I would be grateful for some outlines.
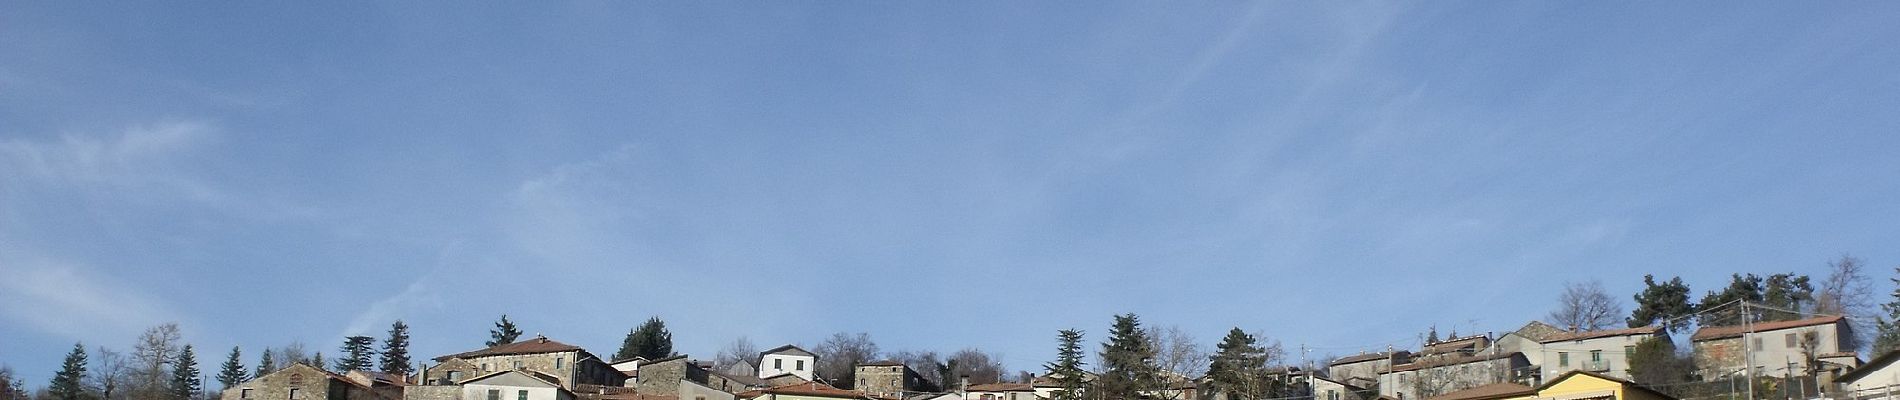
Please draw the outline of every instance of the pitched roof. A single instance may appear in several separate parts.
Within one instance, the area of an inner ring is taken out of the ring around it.
[[[1886,366],[1900,360],[1900,349],[1896,349],[1871,359],[1861,366],[1847,373],[1841,375],[1835,380],[1838,382],[1849,384]]]
[[[1427,398],[1426,400],[1479,400],[1532,395],[1536,394],[1536,389],[1529,386],[1507,382],[1505,383],[1495,383],[1483,385],[1463,390],[1447,393],[1439,396]]]
[[[1538,343],[1548,343],[1564,341],[1576,341],[1610,337],[1654,334],[1661,331],[1661,326],[1646,326],[1646,327],[1578,332],[1569,332],[1559,333],[1538,339]]]
[[[785,353],[816,357],[816,355],[797,346],[788,344],[761,352],[761,355]]]
[[[1514,383],[1492,383],[1492,385],[1483,385],[1462,391],[1448,392],[1424,400],[1484,400],[1484,398],[1511,398],[1511,396],[1524,396],[1524,394],[1537,394],[1537,389]]]
[[[1536,388],[1537,391],[1541,391],[1546,390],[1566,380],[1578,375],[1585,375],[1604,380],[1615,382],[1620,384],[1627,390],[1634,390],[1648,393],[1657,398],[1669,400],[1673,400],[1677,399],[1676,397],[1660,392],[1632,381],[1600,373],[1582,370],[1572,370],[1544,383]]]
[[[970,386],[966,391],[985,392],[1000,392],[1023,391],[1034,391],[1034,385],[1025,383],[989,383]]]
[[[1511,352],[1513,353],[1497,354],[1474,355],[1437,358],[1414,362],[1393,367],[1390,371],[1407,371],[1438,367],[1443,366],[1454,365],[1510,358],[1523,355],[1519,352]]]
[[[1750,325],[1744,325],[1705,327],[1700,329],[1690,337],[1692,341],[1698,341],[1722,339],[1740,337],[1752,328],[1753,332],[1760,332],[1801,327],[1836,323],[1844,319],[1839,316],[1824,316],[1797,320],[1754,323]]]
[[[838,398],[843,399],[868,399],[891,400],[886,398],[871,396],[859,391],[840,389],[818,382],[804,382],[763,389],[742,392],[735,395],[739,398],[754,398],[770,394]]]
[[[905,364],[896,361],[890,360],[877,360],[879,361],[874,361],[859,363],[858,366],[905,366]]]
[[[436,357],[435,360],[439,362],[454,358],[470,358],[488,356],[545,353],[572,351],[586,352],[582,348],[541,337],[537,337],[524,341],[498,345],[483,349],[461,353]]]
[[[1400,350],[1395,352],[1387,352],[1369,353],[1339,358],[1328,364],[1335,366],[1361,362],[1388,359],[1388,357],[1395,358],[1402,360],[1411,354],[1409,351]]]

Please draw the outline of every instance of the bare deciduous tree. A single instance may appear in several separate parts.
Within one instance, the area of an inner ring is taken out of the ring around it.
[[[855,366],[860,363],[875,360],[880,354],[879,349],[867,333],[850,334],[839,331],[812,350],[819,356],[814,371],[818,376],[834,386],[847,389],[852,388],[855,381]]]
[[[761,352],[747,337],[741,336],[728,343],[715,357],[715,366],[722,370],[738,364],[743,363],[756,367]]]
[[[966,348],[953,353],[949,358],[948,363],[953,363],[954,368],[950,371],[952,375],[946,378],[953,380],[952,384],[963,376],[969,376],[971,384],[979,384],[996,383],[1002,381],[1006,370],[999,355],[994,355],[975,348]]]
[[[1601,282],[1593,280],[1586,283],[1566,283],[1564,292],[1560,295],[1558,308],[1547,315],[1547,322],[1574,331],[1589,331],[1607,328],[1619,322],[1624,311],[1619,303],[1612,297],[1608,295]]]
[[[1815,314],[1840,315],[1859,318],[1848,318],[1854,334],[1849,337],[1851,347],[1857,349],[1868,342],[1867,336],[1875,330],[1865,321],[1871,320],[1874,312],[1873,290],[1864,271],[1864,262],[1856,257],[1844,254],[1838,260],[1828,263],[1829,274],[1816,297]]]
[[[132,355],[133,368],[131,372],[132,396],[138,398],[157,398],[163,396],[171,377],[170,366],[180,350],[182,339],[177,323],[168,323],[147,329],[139,338]]]
[[[88,369],[87,385],[89,390],[95,393],[99,400],[117,400],[127,397],[123,389],[127,387],[128,369],[128,360],[123,353],[111,350],[101,346],[96,349],[92,364]]]

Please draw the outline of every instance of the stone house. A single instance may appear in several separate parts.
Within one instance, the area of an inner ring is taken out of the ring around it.
[[[1409,351],[1400,350],[1393,352],[1363,353],[1351,356],[1337,358],[1327,365],[1327,376],[1339,382],[1370,381],[1376,381],[1380,374],[1390,371],[1394,365],[1408,363],[1412,355]]]
[[[1691,337],[1696,365],[1705,379],[1713,380],[1732,375],[1747,368],[1753,368],[1757,377],[1813,376],[1825,365],[1820,361],[1823,355],[1853,351],[1848,341],[1852,334],[1850,326],[1844,318],[1837,316],[1826,316],[1787,321],[1761,322],[1747,325],[1708,327],[1701,328]],[[1751,359],[1754,364],[1745,366]]]
[[[786,345],[762,352],[756,376],[763,379],[769,379],[781,375],[789,374],[800,378],[806,381],[814,380],[814,371],[817,359],[815,354],[793,345]]]
[[[1325,377],[1309,377],[1308,386],[1312,400],[1363,400],[1372,395],[1366,389]]]
[[[525,370],[537,372],[555,378],[555,383],[566,389],[572,390],[579,385],[622,386],[627,376],[582,348],[538,336],[528,340],[434,358],[439,364],[425,370],[425,383],[434,385],[457,384],[467,379],[500,371]]]
[[[635,385],[629,385],[636,388],[639,394],[653,396],[661,396],[678,395],[682,382],[691,382],[703,384],[708,381],[710,374],[700,364],[688,359],[687,355],[677,355],[641,363]]]
[[[291,400],[402,400],[402,386],[379,390],[353,379],[302,363],[296,363],[285,368],[246,381],[223,390],[220,394],[220,400],[250,400],[254,399]]]
[[[1523,353],[1513,353],[1463,355],[1459,354],[1441,355],[1393,367],[1391,372],[1381,375],[1379,388],[1380,396],[1389,396],[1399,400],[1416,400],[1499,382],[1525,382],[1529,380],[1530,365]]]
[[[893,361],[873,361],[854,366],[855,389],[874,396],[893,397],[902,397],[909,392],[934,392],[939,390],[937,386],[927,380],[920,374],[902,363]]]

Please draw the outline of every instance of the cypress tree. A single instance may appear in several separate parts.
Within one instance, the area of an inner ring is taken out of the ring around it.
[[[490,347],[500,345],[513,343],[522,333],[513,322],[509,320],[506,314],[502,314],[500,320],[495,323],[495,327],[491,332],[491,340],[485,343]]]
[[[413,367],[408,353],[409,339],[408,327],[402,320],[398,320],[393,323],[389,333],[389,337],[385,340],[380,362],[380,368],[382,372],[395,375],[406,376],[413,372]]]
[[[222,364],[220,372],[216,377],[222,386],[227,389],[247,379],[245,372],[245,368],[240,361],[241,353],[239,347],[235,346],[231,350],[226,361]]]
[[[182,349],[173,364],[173,376],[168,387],[171,400],[187,400],[192,399],[203,390],[203,384],[192,347],[187,343]]]
[[[1082,392],[1087,382],[1084,375],[1082,356],[1083,352],[1081,342],[1083,338],[1083,332],[1075,329],[1067,329],[1058,332],[1058,355],[1056,361],[1045,364],[1046,373],[1062,386],[1060,390],[1052,394],[1051,399],[1056,400],[1081,400],[1085,398]]]
[[[62,364],[62,368],[57,372],[47,390],[55,400],[81,400],[86,396],[82,381],[86,374],[87,355],[82,344],[76,343],[73,349],[65,358]]]
[[[276,371],[271,349],[267,347],[262,353],[260,360],[257,366],[256,371],[253,375],[255,377],[260,377]]]
[[[375,341],[372,337],[358,335],[347,337],[339,350],[344,355],[334,362],[334,369],[339,372],[356,371],[368,371],[373,365],[371,360]]]

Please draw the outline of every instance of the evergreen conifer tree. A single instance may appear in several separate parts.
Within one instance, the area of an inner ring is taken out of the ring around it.
[[[402,376],[406,376],[413,372],[413,367],[408,353],[409,339],[408,327],[402,320],[398,320],[393,323],[389,332],[389,336],[385,341],[380,360],[380,370],[385,373]]]
[[[275,371],[274,361],[271,349],[267,347],[262,353],[260,360],[256,368],[256,372],[251,376],[256,377],[260,377]]]
[[[375,340],[371,337],[358,335],[347,337],[339,350],[344,355],[334,362],[333,368],[338,372],[357,371],[367,371],[373,367],[372,358],[374,352],[373,348]]]
[[[189,400],[195,398],[204,388],[192,346],[188,344],[183,347],[173,364],[172,378],[168,386],[170,398],[174,400]]]
[[[1053,362],[1045,364],[1046,374],[1062,386],[1060,390],[1052,394],[1051,400],[1081,400],[1085,398],[1083,391],[1087,382],[1082,367],[1083,348],[1081,342],[1083,338],[1083,332],[1075,329],[1067,329],[1058,332],[1058,352],[1057,359]]]
[[[1687,330],[1690,324],[1687,319],[1671,319],[1677,317],[1692,314],[1696,309],[1690,301],[1691,289],[1678,277],[1673,277],[1668,281],[1661,284],[1656,283],[1653,275],[1645,275],[1644,280],[1645,288],[1633,297],[1637,306],[1626,321],[1629,328],[1636,328],[1659,324],[1664,324],[1665,328],[1674,333],[1681,333]]]
[[[239,347],[235,346],[231,349],[226,361],[222,364],[220,372],[216,377],[222,387],[227,389],[247,379],[245,368],[241,362],[241,352]]]
[[[1761,312],[1759,307],[1752,308],[1748,316],[1742,315],[1742,307],[1730,303],[1738,301],[1760,303],[1764,300],[1762,282],[1762,278],[1753,274],[1732,274],[1731,283],[1720,291],[1707,292],[1695,308],[1698,312],[1698,324],[1705,327],[1742,325],[1744,318],[1755,321],[1760,321]]]
[[[650,360],[668,357],[673,355],[671,334],[666,328],[663,321],[656,316],[651,318],[630,332],[623,341],[623,346],[615,355],[616,360],[622,360],[637,357],[645,358]]]
[[[508,319],[507,315],[503,314],[500,319],[495,323],[495,327],[491,332],[491,340],[485,343],[490,347],[500,345],[513,343],[522,333],[514,323]]]
[[[320,351],[314,354],[314,355],[307,363],[311,366],[321,370],[325,370],[326,368],[324,361],[324,357]]]
[[[47,389],[54,400],[82,400],[86,395],[82,380],[86,375],[87,356],[82,344],[76,343],[73,349],[65,358],[62,364],[62,368],[56,373]]]
[[[1229,399],[1245,399],[1250,400],[1262,397],[1264,390],[1263,374],[1267,356],[1265,349],[1257,345],[1257,339],[1235,326],[1217,346],[1217,352],[1211,357],[1211,362],[1207,375],[1216,387],[1217,391],[1227,393]]]
[[[1880,305],[1881,309],[1887,313],[1883,316],[1875,316],[1875,336],[1871,354],[1885,354],[1890,351],[1900,348],[1900,278],[1889,278],[1895,283],[1897,288],[1892,292],[1890,301]],[[1900,277],[1900,267],[1895,267],[1896,275]]]
[[[1161,381],[1155,361],[1156,354],[1147,337],[1147,332],[1141,328],[1138,316],[1131,314],[1115,316],[1115,322],[1110,331],[1110,337],[1100,354],[1103,370],[1096,380],[1094,388],[1103,399],[1138,399],[1145,392],[1157,389]]]

